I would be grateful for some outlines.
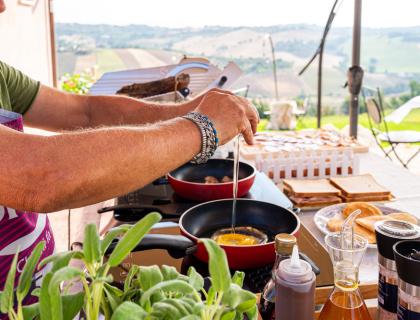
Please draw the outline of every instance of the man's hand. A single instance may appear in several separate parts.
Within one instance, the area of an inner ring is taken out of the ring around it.
[[[248,100],[220,90],[210,90],[203,98],[201,102],[195,111],[207,115],[213,122],[216,128],[220,144],[224,144],[229,141],[237,135],[242,134],[248,144],[253,144],[253,135],[256,131],[257,125],[259,121],[259,117],[257,111]]]

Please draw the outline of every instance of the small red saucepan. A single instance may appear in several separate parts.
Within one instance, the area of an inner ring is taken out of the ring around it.
[[[169,173],[168,176],[168,182],[177,194],[184,198],[199,202],[203,202],[220,199],[227,199],[233,197],[233,182],[215,183],[208,184],[204,183],[206,177],[214,177],[221,181],[223,177],[227,176],[233,179],[233,172],[234,162],[230,159],[210,159],[207,163],[199,165],[188,163]],[[239,164],[238,198],[246,195],[254,183],[256,173],[256,169],[252,166],[241,161]]]
[[[248,246],[230,245],[220,246],[225,250],[230,268],[242,270],[255,268],[274,263],[275,257],[274,236],[279,233],[286,233],[297,235],[300,225],[298,217],[291,211],[280,206],[265,202],[248,199],[237,199],[237,207],[236,226],[250,226],[264,232],[268,237],[268,243]],[[189,209],[182,215],[179,221],[179,226],[183,236],[154,234],[146,236],[142,241],[133,251],[149,249],[165,249],[175,257],[181,257],[187,254],[194,254],[200,261],[208,262],[208,256],[204,245],[197,240],[201,238],[209,238],[218,230],[231,227],[232,217],[232,199],[224,199],[203,203]]]

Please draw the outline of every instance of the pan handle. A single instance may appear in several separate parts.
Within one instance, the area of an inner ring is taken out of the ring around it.
[[[300,252],[299,254],[300,258],[301,259],[309,263],[312,269],[312,270],[317,277],[320,273],[321,272],[319,268],[315,263],[314,261],[309,258],[306,254]]]
[[[196,244],[191,240],[183,236],[179,235],[152,234],[151,234],[147,234],[141,241],[132,251],[133,252],[150,250],[155,249],[165,249],[173,258],[177,259],[182,258],[195,252],[197,248]],[[115,248],[119,241],[114,241],[109,247],[106,254],[110,254]]]
[[[139,220],[151,212],[157,212],[161,214],[163,220],[175,220],[173,219],[179,220],[180,214],[163,213],[159,208],[151,206],[135,204],[118,204],[120,205],[111,206],[102,208],[97,211],[99,215],[100,214],[111,211],[114,211],[114,215],[118,220],[125,221],[131,221],[129,216],[135,216],[134,220],[138,221]]]

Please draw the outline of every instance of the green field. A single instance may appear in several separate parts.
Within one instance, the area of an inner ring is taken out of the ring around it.
[[[99,67],[99,73],[101,74],[105,72],[115,71],[120,70],[122,70],[126,68],[124,63],[113,49],[104,49],[100,50],[97,50],[96,54],[98,67]]]
[[[389,130],[413,130],[420,131],[420,109],[416,109],[411,112],[401,123],[397,124],[389,121],[388,125]],[[339,129],[343,128],[349,124],[349,120],[348,115],[335,115],[331,116],[322,116],[322,125],[332,124]],[[297,126],[297,130],[312,128],[316,128],[316,117],[312,117],[306,116],[302,120]],[[369,128],[368,118],[366,113],[359,115],[359,124],[367,128]],[[259,125],[258,129],[261,131],[265,129],[268,122],[265,118]]]

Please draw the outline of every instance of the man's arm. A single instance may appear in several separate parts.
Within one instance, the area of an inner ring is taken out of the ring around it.
[[[188,161],[201,150],[201,132],[194,123],[181,117],[171,120],[143,127],[114,127],[61,134],[47,137],[25,134],[0,126],[0,150],[4,150],[2,154],[2,164],[0,168],[0,204],[14,208],[42,212],[57,211],[66,208],[73,208],[103,201],[139,188]],[[248,113],[249,106],[243,101],[234,96],[213,92],[203,98],[196,111],[206,115],[212,120],[216,128],[220,144],[225,143],[241,132],[248,143],[252,143],[253,136],[252,123],[257,121],[256,112]]]
[[[121,127],[78,132],[47,137],[25,134],[0,126],[0,150],[8,150],[2,153],[2,164],[0,168],[0,204],[13,208],[41,212],[49,212],[78,207],[102,201],[136,189],[144,185],[188,161],[199,152],[201,144],[200,132],[193,123],[185,119],[179,118],[158,124],[141,128],[131,127]]]
[[[203,96],[198,97],[191,101],[175,105],[153,103],[122,96],[100,96],[78,95],[64,92],[42,85],[41,86],[38,95],[29,110],[25,113],[24,118],[26,124],[33,127],[54,131],[67,130],[73,130],[79,128],[90,128],[100,126],[110,126],[154,123],[158,121],[165,121],[183,115],[196,108],[201,101]]]

